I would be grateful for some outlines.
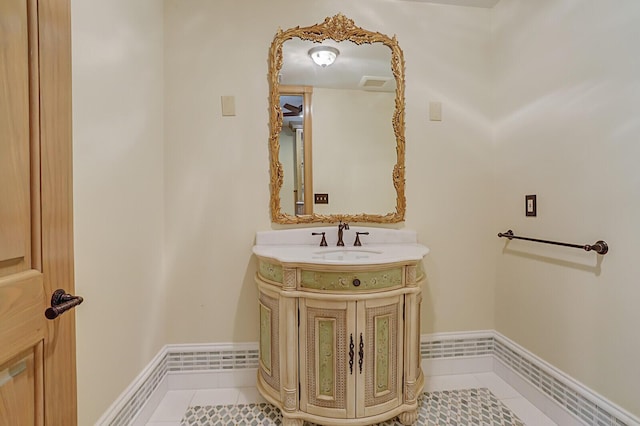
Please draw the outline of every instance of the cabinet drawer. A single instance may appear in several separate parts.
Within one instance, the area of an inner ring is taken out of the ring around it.
[[[403,267],[377,271],[358,271],[336,272],[330,272],[306,270],[301,270],[300,282],[300,286],[307,289],[333,291],[367,291],[385,289],[393,287],[398,287],[403,285]]]

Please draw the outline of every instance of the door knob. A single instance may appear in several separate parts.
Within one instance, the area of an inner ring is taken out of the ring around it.
[[[62,289],[58,289],[52,294],[51,301],[51,307],[46,309],[45,313],[46,319],[52,320],[56,318],[60,315],[83,302],[83,298],[79,296],[74,296],[66,293],[66,291]]]

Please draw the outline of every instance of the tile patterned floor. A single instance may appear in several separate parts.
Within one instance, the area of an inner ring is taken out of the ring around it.
[[[212,389],[200,389],[196,387],[186,390],[168,390],[160,403],[149,417],[136,425],[157,426],[181,426],[186,412],[189,407],[200,406],[257,405],[266,403],[255,387],[231,387]],[[427,378],[424,391],[430,393],[468,389],[488,388],[497,400],[506,407],[523,423],[528,426],[557,426],[545,414],[494,373],[478,373],[474,374],[433,376]],[[460,422],[455,426],[472,425],[485,425],[478,421],[469,423]],[[275,410],[273,416],[281,414]],[[231,382],[226,385],[234,386]]]
[[[421,398],[417,424],[427,426],[460,425],[523,426],[523,423],[486,388],[477,389],[451,390],[428,392],[424,393]],[[281,424],[282,417],[280,411],[269,403],[255,403],[253,404],[202,406],[190,406],[181,422],[181,426],[233,426],[237,425],[256,426],[275,426]],[[379,424],[378,426],[402,426],[395,418]],[[305,425],[315,426],[307,422]]]

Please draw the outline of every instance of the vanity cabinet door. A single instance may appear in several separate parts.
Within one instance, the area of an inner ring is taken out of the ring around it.
[[[355,418],[373,416],[386,412],[402,404],[402,382],[404,343],[403,319],[404,295],[383,297],[357,301],[331,301],[306,298],[300,299],[300,380],[301,386],[300,409],[308,413],[335,418]]]
[[[403,319],[404,295],[364,300],[358,302],[357,311],[357,360],[358,360],[356,417],[363,417],[372,416],[386,412],[402,404],[402,381],[404,353],[404,323]]]
[[[356,301],[332,301],[303,298],[299,302],[300,316],[300,345],[299,349],[300,359],[300,382],[301,386],[300,409],[311,414],[336,418],[355,418],[355,383],[357,372],[355,333],[356,329]]]

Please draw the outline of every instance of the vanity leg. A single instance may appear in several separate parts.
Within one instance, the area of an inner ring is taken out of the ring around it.
[[[417,421],[418,415],[418,408],[414,409],[416,410],[407,411],[402,413],[398,416],[399,421],[404,425],[412,425]]]
[[[304,421],[301,419],[296,419],[288,418],[283,415],[282,424],[282,426],[303,426]]]

